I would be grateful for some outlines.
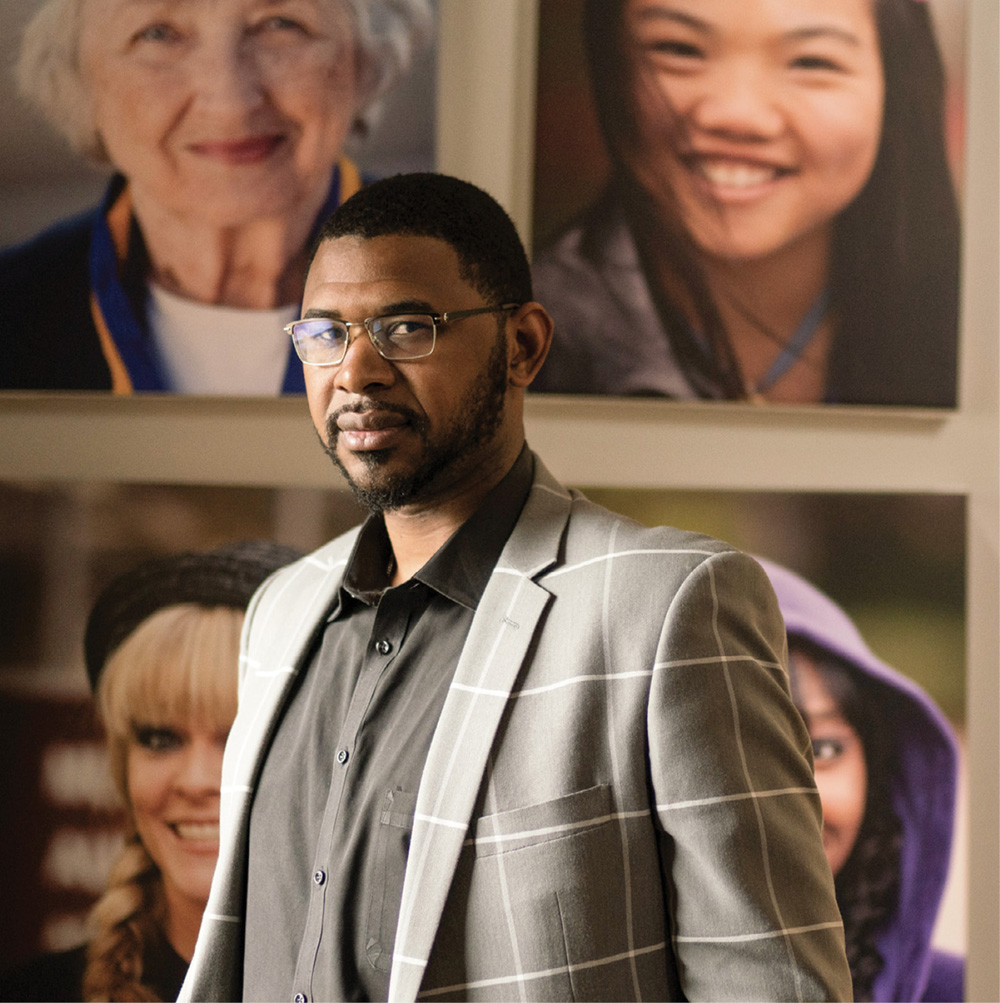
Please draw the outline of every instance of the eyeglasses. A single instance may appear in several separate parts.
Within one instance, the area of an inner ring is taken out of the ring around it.
[[[350,328],[363,326],[371,342],[382,357],[390,361],[409,360],[427,357],[434,351],[438,326],[458,321],[475,315],[506,312],[517,309],[521,304],[511,303],[436,314],[406,313],[369,318],[356,322],[347,322],[325,318],[303,319],[285,325],[284,329],[292,338],[296,353],[304,364],[319,366],[338,365],[345,359],[350,342]]]

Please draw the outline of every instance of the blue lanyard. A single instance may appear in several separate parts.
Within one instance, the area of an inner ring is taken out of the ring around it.
[[[755,389],[756,393],[764,393],[769,389],[782,377],[801,355],[815,335],[827,310],[829,302],[828,291],[824,289],[814,302],[794,333],[777,356]]]

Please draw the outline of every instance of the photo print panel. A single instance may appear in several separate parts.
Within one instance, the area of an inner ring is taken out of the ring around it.
[[[824,842],[842,912],[856,998],[882,1000],[933,998],[961,1000],[967,933],[968,822],[965,761],[966,729],[966,499],[956,495],[702,492],[582,488],[591,499],[649,525],[668,524],[723,539],[759,558],[771,580],[788,630],[790,692],[807,725],[812,744],[817,785],[824,811]]]
[[[964,137],[964,59],[967,4],[962,0],[798,3],[755,0],[549,0],[539,5],[533,232],[536,294],[556,318],[554,346],[534,388],[544,392],[766,402],[955,407],[959,308],[959,199]]]
[[[437,0],[304,0],[280,18],[248,0],[201,4],[170,0],[153,8],[146,0],[5,0],[0,6],[0,52],[10,70],[0,81],[0,299],[3,362],[0,390],[71,390],[265,396],[304,392],[301,369],[283,325],[299,318],[307,250],[328,214],[364,183],[395,173],[435,169]]]
[[[0,948],[0,973],[45,952],[71,949],[86,940],[86,913],[107,887],[108,873],[122,846],[124,815],[120,791],[113,780],[84,660],[84,636],[94,602],[108,584],[148,561],[230,547],[248,541],[270,541],[287,548],[273,558],[266,546],[256,574],[264,573],[273,561],[310,551],[364,518],[348,493],[303,489],[236,488],[212,486],[85,483],[72,485],[0,482],[0,589],[5,598],[0,614],[0,727],[4,765],[0,772],[0,808],[6,833],[0,877],[7,905]],[[233,692],[236,680],[236,635],[230,634]]]

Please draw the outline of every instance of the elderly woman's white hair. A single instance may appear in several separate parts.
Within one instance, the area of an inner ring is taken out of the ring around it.
[[[95,162],[105,163],[109,160],[94,123],[89,91],[80,73],[78,49],[84,0],[46,0],[24,30],[17,68],[19,91],[40,110],[76,151]],[[382,99],[408,70],[415,54],[426,45],[432,34],[433,20],[429,0],[324,0],[329,3],[344,2],[354,13],[360,66],[359,99],[352,134],[363,137],[377,119]]]

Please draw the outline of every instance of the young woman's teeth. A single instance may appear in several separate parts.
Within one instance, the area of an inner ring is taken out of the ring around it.
[[[774,167],[754,164],[712,161],[701,161],[701,170],[704,177],[711,183],[720,187],[739,188],[747,188],[766,183],[774,179],[778,172]]]

